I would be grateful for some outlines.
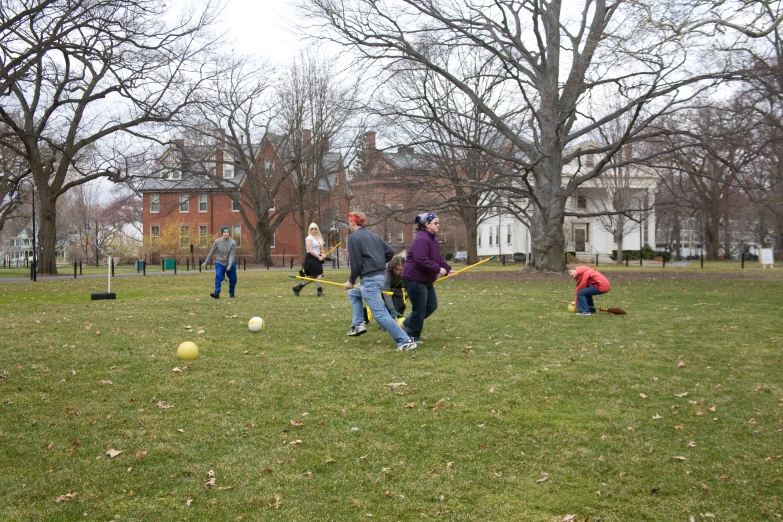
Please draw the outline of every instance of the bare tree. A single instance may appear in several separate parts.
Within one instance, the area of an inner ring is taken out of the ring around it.
[[[424,68],[415,68],[405,64],[397,64],[395,72],[382,88],[383,95],[377,100],[375,110],[394,133],[395,139],[405,144],[400,148],[414,154],[421,165],[417,171],[394,173],[403,176],[411,190],[410,199],[415,201],[426,195],[427,207],[419,210],[432,210],[456,216],[464,225],[469,264],[477,261],[477,239],[479,226],[492,215],[490,208],[496,207],[501,200],[493,190],[510,166],[484,151],[490,149],[501,155],[509,149],[507,142],[472,99],[442,77]],[[462,70],[473,91],[479,94],[484,103],[497,112],[501,112],[508,92],[494,80],[500,72],[492,69],[494,65],[471,54],[465,55],[455,48],[449,60]],[[517,199],[525,192],[524,187],[516,187],[513,191],[505,184],[507,198]],[[524,221],[529,222],[528,217],[511,206],[506,208]],[[466,144],[462,138],[468,135],[479,147]]]
[[[198,61],[214,42],[208,32],[217,8],[209,0],[198,10],[183,12],[176,22],[166,23],[176,16],[157,0],[58,0],[36,3],[26,0],[11,0],[0,13],[0,53],[4,58],[0,86],[4,95],[0,100],[0,144],[23,159],[35,184],[39,222],[39,243],[43,250],[40,267],[55,267],[57,199],[71,188],[98,178],[120,181],[127,177],[137,154],[136,138],[152,125],[167,121],[193,101],[193,93],[202,76]]]
[[[505,185],[510,189],[526,187],[531,205],[532,265],[540,270],[563,271],[565,202],[581,184],[602,174],[611,159],[624,144],[642,141],[666,131],[652,126],[661,117],[688,105],[695,95],[736,77],[711,49],[712,40],[703,36],[705,24],[715,16],[684,1],[659,4],[596,1],[568,2],[557,0],[543,3],[532,0],[461,1],[416,0],[382,3],[371,0],[313,0],[303,7],[315,25],[326,30],[326,37],[355,49],[359,60],[376,65],[381,74],[393,65],[422,68],[440,77],[467,96],[511,146],[508,152],[500,153],[456,129],[449,129],[458,140],[512,165]],[[494,63],[495,83],[507,85],[510,95],[501,110],[493,108],[449,60],[455,47]],[[597,147],[579,147],[588,136],[621,117],[628,121],[617,141]],[[563,177],[563,167],[574,160],[582,167],[571,177]],[[586,156],[596,157],[593,167],[587,167]],[[602,102],[607,99],[614,100],[615,109]]]
[[[322,208],[322,193],[330,190],[339,182],[336,178],[343,170],[343,155],[330,149],[342,137],[361,104],[358,80],[348,78],[338,73],[334,59],[327,58],[312,49],[299,55],[281,76],[276,89],[279,111],[273,124],[280,137],[279,141],[280,153],[283,158],[281,165],[285,174],[292,182],[283,189],[291,205],[292,215],[299,227],[303,253],[305,249],[304,241],[309,223],[318,221],[324,227],[335,227],[338,219],[335,208]]]

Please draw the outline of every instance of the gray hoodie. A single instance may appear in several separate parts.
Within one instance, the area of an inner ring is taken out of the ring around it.
[[[204,262],[204,266],[208,263],[214,252],[216,251],[215,262],[230,268],[234,264],[236,253],[236,242],[231,238],[220,237],[214,241],[213,245]]]

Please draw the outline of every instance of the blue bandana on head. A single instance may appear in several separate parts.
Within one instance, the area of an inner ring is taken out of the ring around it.
[[[428,224],[438,217],[437,215],[431,212],[427,212],[416,216],[415,223],[424,225]]]

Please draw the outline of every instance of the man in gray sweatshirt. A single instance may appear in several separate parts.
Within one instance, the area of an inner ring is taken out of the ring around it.
[[[394,255],[393,249],[376,234],[366,229],[366,215],[362,212],[351,212],[349,216],[349,227],[351,234],[348,241],[349,261],[351,272],[349,279],[343,286],[348,290],[348,295],[352,308],[352,325],[347,335],[352,337],[362,335],[367,331],[364,319],[364,309],[362,301],[366,302],[374,319],[391,335],[397,345],[397,351],[409,351],[417,348],[416,344],[391,316],[383,301],[381,292],[385,279],[386,264]],[[357,278],[361,278],[361,287],[354,288]]]
[[[230,237],[231,231],[230,227],[225,226],[221,228],[221,237],[215,240],[211,249],[207,255],[205,260],[203,266],[207,265],[213,254],[215,254],[215,291],[209,294],[212,298],[219,299],[223,280],[227,275],[229,282],[229,297],[235,298],[235,288],[237,281],[236,266],[235,259],[237,246],[235,241]]]

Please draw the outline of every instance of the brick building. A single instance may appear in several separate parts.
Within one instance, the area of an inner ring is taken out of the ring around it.
[[[298,204],[294,197],[294,172],[285,169],[286,162],[290,164],[290,150],[282,142],[269,138],[256,147],[252,167],[243,169],[222,144],[222,140],[208,150],[198,146],[186,146],[184,140],[175,140],[158,161],[157,174],[145,179],[139,188],[142,195],[143,245],[141,255],[151,262],[157,262],[162,258],[177,258],[181,264],[190,256],[195,262],[207,254],[221,227],[230,226],[238,247],[238,258],[251,264],[257,257],[253,238],[263,237],[269,246],[269,252],[260,262],[279,266],[302,263],[304,233],[309,223],[297,223]],[[307,205],[306,215],[320,226],[328,245],[332,245],[338,234],[338,218],[348,213],[348,195],[341,154],[325,150],[318,155],[318,166],[308,167],[307,177],[318,182],[313,191],[315,201]],[[254,208],[268,208],[265,219],[257,220]],[[270,201],[262,201],[266,193],[275,194]],[[302,133],[309,142],[309,131]]]
[[[421,154],[417,154],[412,146],[399,146],[395,152],[376,148],[376,132],[367,132],[365,136],[362,172],[350,181],[352,210],[362,210],[367,214],[372,230],[379,235],[398,252],[407,249],[416,233],[414,222],[415,216],[423,211],[435,208],[447,190],[433,190],[430,173],[437,167]],[[462,222],[455,217],[444,215],[440,233],[441,247],[444,254],[465,249],[465,228]],[[430,182],[424,181],[430,175]]]

